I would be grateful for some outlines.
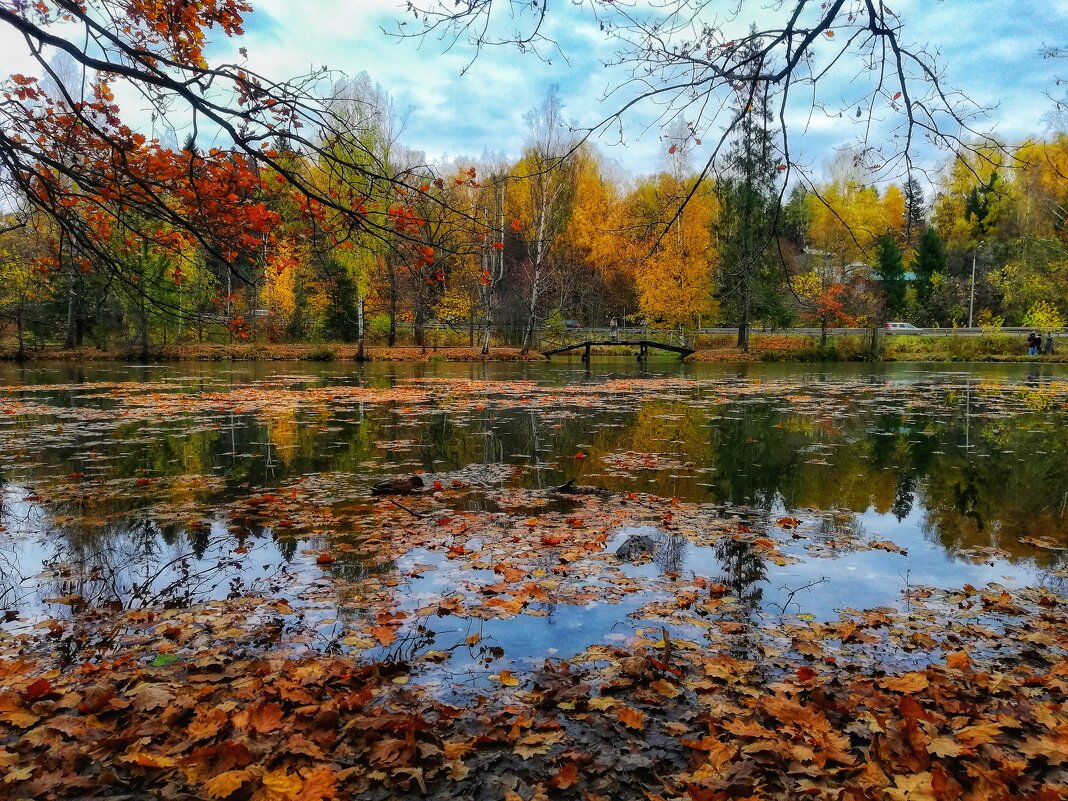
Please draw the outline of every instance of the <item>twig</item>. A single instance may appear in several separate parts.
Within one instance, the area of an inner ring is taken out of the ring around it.
[[[427,515],[415,511],[407,507],[393,499],[389,498],[388,500],[393,504],[401,509],[418,518],[425,518]]]
[[[780,614],[785,615],[787,608],[792,604],[796,604],[801,611],[801,605],[794,601],[794,597],[798,592],[812,588],[828,581],[825,576],[821,576],[819,579],[799,587],[792,589],[784,585],[780,590],[789,590],[785,603],[781,605],[775,604],[771,606],[777,606],[780,610]]]

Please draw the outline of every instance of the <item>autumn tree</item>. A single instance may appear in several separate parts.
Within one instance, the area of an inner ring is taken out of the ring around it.
[[[527,113],[526,120],[529,127],[527,146],[515,172],[517,183],[514,199],[517,204],[515,218],[519,220],[520,233],[526,249],[527,294],[521,352],[528,353],[533,343],[544,285],[555,268],[553,248],[565,228],[570,211],[573,188],[575,138],[564,118],[562,102],[557,85],[552,85],[540,104]]]
[[[642,258],[635,277],[639,308],[647,320],[678,327],[697,325],[702,316],[707,320],[718,308],[714,297],[717,257],[712,238],[712,230],[716,217],[717,199],[710,182],[705,182],[688,203],[683,203],[688,193],[688,177],[665,173],[639,186],[629,202],[628,215],[636,229],[645,232],[633,245]],[[662,227],[664,219],[671,221],[665,232]]]

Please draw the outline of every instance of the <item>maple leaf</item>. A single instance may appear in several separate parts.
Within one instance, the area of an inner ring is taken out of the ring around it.
[[[388,626],[376,626],[371,628],[371,633],[381,646],[388,646],[395,641],[397,634],[397,628]]]
[[[246,769],[232,770],[221,773],[204,783],[203,788],[208,797],[214,799],[227,798],[235,792],[246,782],[253,778],[253,771]]]

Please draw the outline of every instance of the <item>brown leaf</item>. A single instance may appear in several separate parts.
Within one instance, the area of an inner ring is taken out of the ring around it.
[[[398,739],[381,739],[370,748],[369,761],[375,765],[407,764],[411,755],[411,751],[406,740]]]

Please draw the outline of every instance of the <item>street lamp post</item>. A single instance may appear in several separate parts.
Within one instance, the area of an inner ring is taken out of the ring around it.
[[[980,241],[973,250],[973,259],[971,277],[969,312],[968,327],[970,330],[973,326],[973,320],[975,285],[976,263],[976,256],[978,249],[982,247],[986,242]]]

